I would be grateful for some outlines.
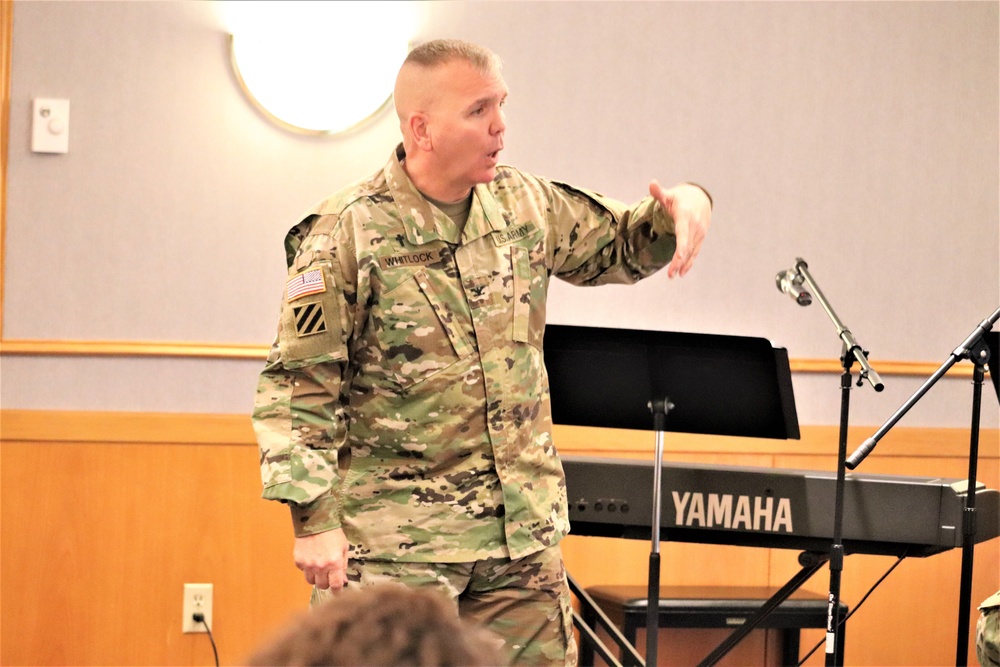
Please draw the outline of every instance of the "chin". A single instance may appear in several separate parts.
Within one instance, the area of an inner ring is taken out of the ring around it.
[[[480,184],[487,184],[491,182],[495,179],[497,171],[497,165],[493,164],[488,166],[484,166],[478,169],[470,169],[465,172],[464,180],[473,186]]]

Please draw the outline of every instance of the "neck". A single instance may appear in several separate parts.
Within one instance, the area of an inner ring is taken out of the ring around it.
[[[444,203],[457,203],[466,199],[471,195],[472,187],[453,184],[448,182],[438,174],[419,158],[418,153],[413,155],[408,154],[402,162],[403,169],[420,192],[429,198]]]

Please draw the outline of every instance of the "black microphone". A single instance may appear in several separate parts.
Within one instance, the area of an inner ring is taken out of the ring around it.
[[[795,268],[780,272],[776,276],[776,283],[778,290],[792,297],[799,305],[804,306],[810,305],[812,301],[812,295],[802,286],[804,278]]]

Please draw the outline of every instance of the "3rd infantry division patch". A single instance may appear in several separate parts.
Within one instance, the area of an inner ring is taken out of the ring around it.
[[[327,332],[327,328],[322,303],[315,302],[293,307],[293,314],[297,336],[301,337]]]

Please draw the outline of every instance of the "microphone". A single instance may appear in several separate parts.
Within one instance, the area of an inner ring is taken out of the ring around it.
[[[800,306],[807,306],[811,304],[812,300],[812,295],[802,286],[804,278],[795,268],[780,272],[776,276],[776,281],[777,289],[793,298]]]

